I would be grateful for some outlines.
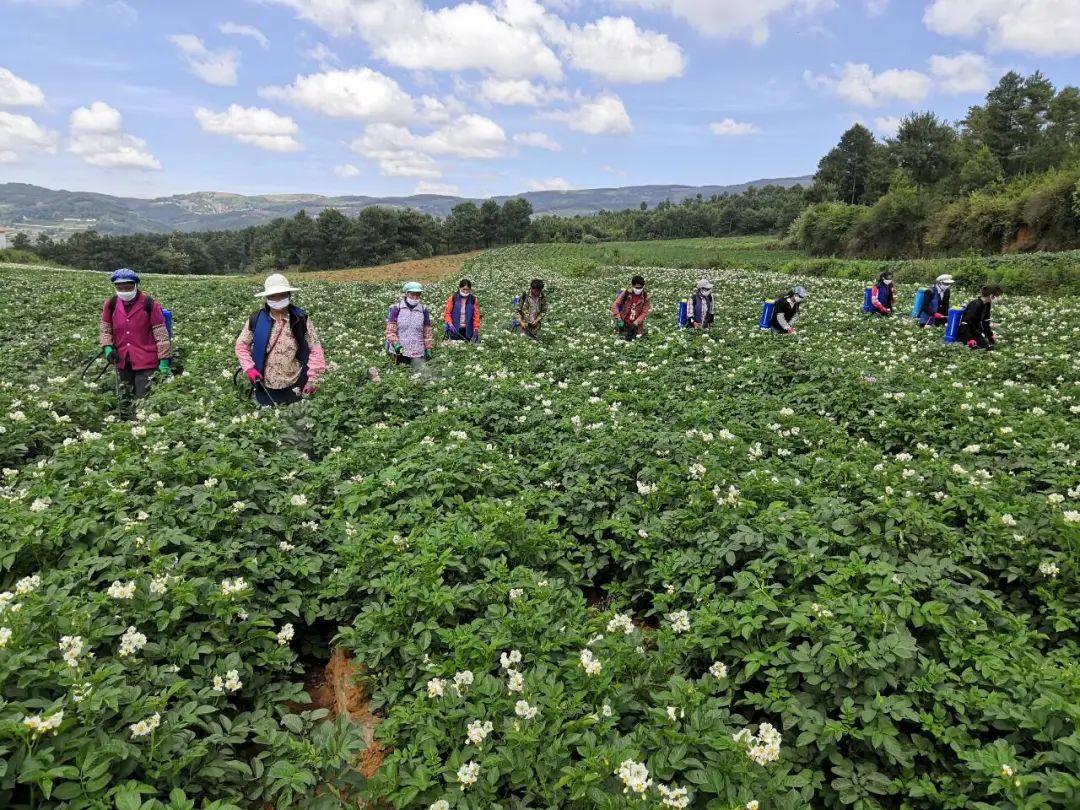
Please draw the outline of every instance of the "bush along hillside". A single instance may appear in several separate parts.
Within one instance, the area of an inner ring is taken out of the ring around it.
[[[155,278],[147,289],[170,306],[186,372],[156,386],[134,423],[116,420],[110,382],[80,381],[77,360],[93,352],[102,288],[100,276],[0,269],[7,294],[0,308],[0,718],[0,806],[7,808],[326,808],[377,806],[429,810],[696,808],[702,810],[1003,810],[1080,807],[1080,535],[1078,311],[1071,300],[1006,297],[994,308],[1002,343],[995,352],[971,352],[901,318],[863,317],[861,281],[798,278],[811,290],[794,338],[759,332],[760,302],[791,285],[788,274],[711,270],[718,310],[711,333],[676,332],[676,308],[702,271],[647,270],[655,305],[648,338],[629,344],[612,336],[607,309],[626,272],[582,272],[559,246],[516,246],[488,252],[468,267],[487,319],[479,345],[440,346],[423,370],[389,365],[380,327],[399,287],[309,282],[299,294],[337,368],[314,397],[288,409],[257,411],[232,389],[232,342],[252,304],[253,283]],[[384,761],[369,780],[353,769],[364,742],[348,720],[311,707],[303,693],[334,647],[361,664]],[[507,332],[511,298],[535,275],[547,279],[551,310],[538,343]],[[453,282],[429,288],[428,300],[440,304]],[[899,307],[909,306],[914,287],[899,284]]]
[[[880,142],[864,127],[855,124],[821,162],[809,197],[815,202],[791,225],[791,242],[815,255],[885,258],[955,255],[970,251],[985,254],[1008,252],[1051,251],[1080,248],[1080,89],[1070,86],[1057,90],[1038,72],[1026,77],[1011,71],[955,126],[928,112],[911,114],[901,122],[896,136]]]

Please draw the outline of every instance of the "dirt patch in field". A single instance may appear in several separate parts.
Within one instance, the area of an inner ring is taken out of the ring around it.
[[[474,251],[466,253],[434,257],[427,259],[413,260],[372,267],[299,273],[297,278],[339,282],[364,283],[382,283],[413,280],[423,282],[433,282],[461,276],[464,263],[484,252]]]
[[[1011,242],[1005,248],[1003,252],[1008,253],[1017,253],[1026,251],[1032,249],[1035,236],[1033,230],[1027,226],[1020,226]]]
[[[311,672],[305,682],[306,690],[311,698],[311,703],[300,708],[304,710],[329,709],[331,719],[343,715],[359,727],[365,747],[356,764],[357,769],[367,778],[371,778],[381,765],[386,752],[374,738],[374,730],[380,719],[371,712],[369,700],[362,686],[355,681],[363,667],[352,659],[339,647],[333,653],[325,668]]]

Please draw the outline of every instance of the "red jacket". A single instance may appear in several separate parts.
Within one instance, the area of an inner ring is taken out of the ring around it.
[[[110,306],[111,299],[106,299],[103,306],[99,331],[99,345],[112,346],[116,349],[118,367],[138,371],[149,370],[157,367],[160,360],[167,359],[171,356],[171,346],[161,306],[155,299],[151,311],[147,312],[145,293],[140,291],[132,301],[126,303],[117,298],[114,306]]]

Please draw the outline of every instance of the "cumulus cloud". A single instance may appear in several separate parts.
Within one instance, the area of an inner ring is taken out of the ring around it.
[[[191,72],[206,83],[221,86],[232,86],[237,84],[237,75],[239,63],[239,54],[230,50],[212,50],[206,47],[200,38],[191,34],[174,34],[167,39],[176,46]]]
[[[811,71],[804,72],[804,78],[810,86],[833,93],[846,101],[860,106],[875,107],[894,101],[917,102],[926,97],[933,85],[930,77],[918,71],[891,69],[875,74],[868,64],[846,63],[837,76],[814,75]]]
[[[291,117],[283,116],[265,108],[243,107],[233,103],[224,113],[217,113],[202,107],[196,109],[195,116],[202,129],[207,132],[227,136],[246,144],[270,151],[281,152],[300,151],[303,147],[294,137],[298,132],[298,125]]]
[[[434,157],[489,159],[501,157],[510,152],[510,143],[504,131],[496,122],[479,115],[463,115],[425,135],[414,134],[409,128],[394,124],[380,123],[367,126],[363,134],[348,145],[353,151],[377,162],[382,175],[435,179],[443,174]]]
[[[962,53],[951,57],[938,55],[932,56],[929,61],[930,71],[943,91],[951,94],[974,93],[983,93],[991,87],[990,68],[984,56],[972,53]]]
[[[226,21],[219,24],[218,29],[222,34],[240,36],[250,38],[257,42],[264,50],[269,49],[269,40],[262,31],[255,26]]]
[[[702,34],[709,36],[746,39],[756,45],[764,44],[769,39],[771,22],[778,17],[809,13],[835,8],[836,0],[622,0],[622,5],[667,12],[686,21]]]
[[[681,48],[664,34],[641,30],[630,17],[605,17],[581,27],[571,26],[564,45],[571,65],[580,70],[592,73],[612,82],[635,83],[660,82],[682,75],[687,64]]]
[[[1017,51],[1048,56],[1080,56],[1080,3],[1075,0],[932,0],[924,14],[924,24],[936,33],[949,36],[976,36],[987,32],[989,45],[992,49]]]
[[[421,195],[431,195],[454,196],[459,193],[459,189],[456,185],[435,183],[425,181],[419,182],[414,190],[414,194]]]
[[[337,36],[358,36],[368,44],[375,56],[399,67],[416,70],[460,71],[475,69],[510,78],[542,77],[557,80],[562,74],[560,60],[535,29],[509,23],[486,4],[469,2],[438,9],[429,9],[419,0],[269,0],[293,9],[299,17]]]
[[[337,53],[323,43],[320,42],[302,54],[306,59],[316,62],[322,70],[328,70],[340,63],[340,58]]]
[[[57,134],[45,129],[28,116],[0,111],[0,154],[4,155],[3,162],[8,163],[16,162],[23,153],[40,151],[51,152],[55,151],[58,140]]]
[[[351,178],[359,176],[361,172],[359,168],[353,164],[347,164],[336,165],[333,170],[335,175],[342,178]]]
[[[571,129],[593,135],[604,135],[627,134],[633,130],[631,120],[621,99],[613,94],[602,94],[594,98],[582,100],[576,108],[566,111],[555,111],[544,114],[546,118],[564,123]]]
[[[514,142],[522,146],[547,150],[550,151],[561,151],[561,145],[547,134],[540,132],[526,132],[513,135]]]
[[[528,183],[530,191],[567,191],[572,189],[573,185],[565,179],[560,177],[546,179],[532,180]]]
[[[69,136],[68,151],[78,155],[89,164],[106,168],[127,168],[149,170],[161,169],[161,164],[148,148],[145,140],[123,132],[121,112],[102,101],[95,101],[91,105],[74,109],[69,118]]]
[[[901,117],[891,116],[886,116],[882,117],[878,117],[874,119],[874,130],[879,134],[891,138],[896,136],[902,121]]]
[[[344,70],[334,69],[304,76],[297,76],[292,85],[263,87],[257,92],[264,98],[285,101],[331,116],[383,122],[403,123],[413,120],[417,114],[415,101],[394,79],[367,67]]]
[[[16,75],[11,71],[5,68],[0,68],[0,106],[15,107],[41,107],[45,102],[45,96],[41,89],[36,85]]]
[[[520,106],[539,107],[558,101],[565,100],[569,97],[567,92],[560,88],[553,88],[543,84],[519,79],[502,79],[490,77],[481,82],[479,95],[482,99],[491,103],[507,106]]]
[[[760,127],[751,123],[737,121],[731,118],[726,118],[721,121],[710,124],[710,129],[715,135],[722,136],[740,136],[758,134],[761,132]]]

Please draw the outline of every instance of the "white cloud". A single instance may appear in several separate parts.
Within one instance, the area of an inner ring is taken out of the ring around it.
[[[896,136],[902,121],[901,117],[893,116],[885,116],[883,117],[878,117],[874,119],[874,129],[877,133],[886,137],[892,138]]]
[[[6,156],[4,162],[15,162],[22,153],[39,151],[54,152],[59,138],[56,133],[46,130],[29,117],[0,111],[0,152]]]
[[[746,39],[757,45],[765,44],[770,35],[770,23],[773,18],[785,15],[790,16],[835,8],[837,0],[621,0],[623,5],[668,12],[688,22],[702,34],[709,36]]]
[[[346,70],[328,70],[320,73],[297,77],[291,85],[263,87],[257,92],[264,98],[287,101],[330,116],[356,118],[361,120],[402,123],[415,119],[416,113],[415,100],[390,77],[365,67]]]
[[[459,193],[459,189],[456,185],[435,183],[426,181],[419,182],[414,190],[414,194],[421,195],[432,195],[455,196]]]
[[[302,150],[302,146],[294,137],[298,132],[298,125],[291,117],[283,116],[264,108],[247,108],[233,103],[224,113],[217,113],[202,107],[195,110],[195,117],[204,131],[231,137],[243,143],[255,146],[269,151],[288,152]]]
[[[526,132],[513,135],[514,142],[520,145],[527,147],[542,149],[550,151],[561,151],[561,145],[547,134],[540,132]]]
[[[359,176],[361,173],[360,169],[355,165],[347,163],[335,166],[333,170],[335,175],[342,178],[351,178]]]
[[[510,145],[504,130],[495,122],[480,115],[463,115],[425,135],[417,135],[406,127],[387,123],[372,124],[366,127],[363,134],[348,145],[353,151],[377,162],[383,175],[432,179],[440,177],[442,173],[434,157],[490,159],[501,157],[509,153]]]
[[[14,163],[18,161],[18,155],[14,151],[4,150],[0,152],[0,164],[9,163]]]
[[[128,168],[154,170],[161,169],[160,161],[148,150],[146,140],[122,132],[122,116],[118,110],[101,101],[96,101],[87,107],[80,107],[73,111],[69,118],[69,136],[68,151],[78,155],[89,164],[106,168]]]
[[[593,135],[627,134],[633,131],[631,120],[621,99],[614,94],[603,94],[591,99],[584,99],[574,110],[545,113],[544,118],[565,123],[571,129]]]
[[[82,4],[83,0],[10,0],[16,4],[46,6],[73,8]]]
[[[803,76],[810,86],[831,92],[848,102],[861,106],[874,107],[893,101],[918,102],[927,96],[932,86],[931,77],[917,71],[892,69],[876,74],[867,64],[846,63],[836,78],[805,72]]]
[[[991,49],[1017,51],[1050,56],[1080,56],[1080,3],[1075,0],[933,0],[924,15],[924,21],[928,28],[942,35],[963,36],[975,36],[987,32]]]
[[[480,98],[491,103],[509,106],[527,106],[534,107],[543,106],[556,101],[566,100],[569,96],[565,90],[549,87],[541,83],[536,83],[522,79],[502,79],[490,77],[483,81],[480,87]]]
[[[222,86],[232,86],[237,84],[237,74],[240,56],[232,50],[209,50],[198,36],[187,34],[175,34],[168,38],[179,50],[191,72],[206,83]]]
[[[731,118],[726,118],[721,121],[710,124],[710,129],[715,135],[722,136],[738,136],[758,134],[761,132],[760,127],[754,124],[746,122],[739,122]]]
[[[865,0],[867,12],[871,16],[878,16],[884,13],[888,5],[889,0]]]
[[[257,42],[264,50],[269,48],[269,40],[262,31],[255,26],[226,21],[219,24],[218,29],[222,34],[239,36],[251,38]]]
[[[567,191],[573,189],[573,185],[568,181],[560,177],[537,180],[531,180],[528,188],[532,191]]]
[[[367,42],[375,56],[397,66],[414,70],[460,71],[474,69],[509,78],[541,77],[558,80],[562,73],[559,59],[536,30],[507,22],[491,8],[478,2],[466,2],[444,8],[430,10],[419,0],[270,0],[294,9],[298,16],[337,36],[358,36]]]
[[[984,56],[972,53],[962,53],[951,57],[936,55],[929,59],[930,71],[937,81],[940,88],[949,94],[980,93],[992,87],[989,72],[990,68]]]
[[[16,75],[11,71],[5,68],[0,68],[0,106],[15,107],[19,106],[38,107],[42,106],[45,102],[44,94],[38,86]]]
[[[323,43],[318,43],[306,51],[302,55],[307,59],[316,62],[322,70],[328,70],[340,63],[340,58],[337,53]]]
[[[659,82],[682,75],[687,64],[680,47],[663,34],[639,29],[630,17],[605,17],[581,27],[572,26],[565,48],[571,65],[580,70],[592,73],[612,82],[635,83]]]

